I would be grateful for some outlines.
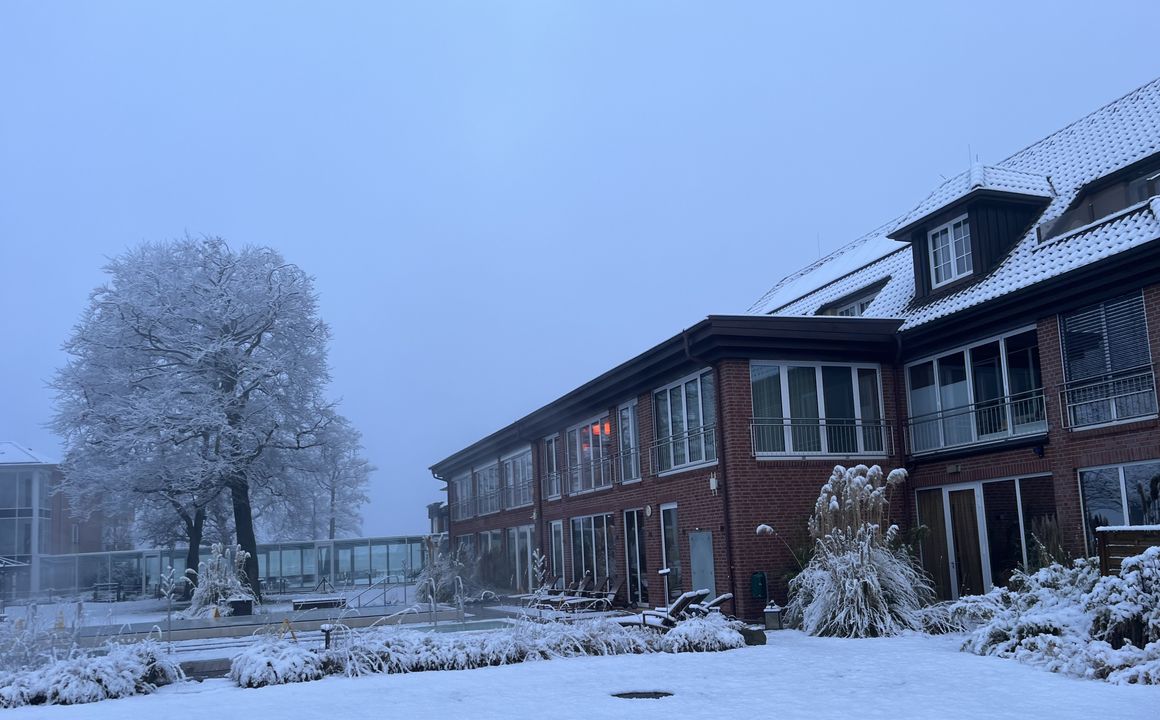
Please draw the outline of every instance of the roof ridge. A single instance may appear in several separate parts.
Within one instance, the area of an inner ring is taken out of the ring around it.
[[[1055,137],[1064,133],[1076,126],[1105,111],[1109,108],[1154,85],[1160,85],[1160,77],[1156,77],[1134,88],[1094,110],[1086,114],[1063,127],[1038,140],[1027,145],[997,163],[1001,166],[1004,163],[1010,162],[1030,149],[1043,144]]]

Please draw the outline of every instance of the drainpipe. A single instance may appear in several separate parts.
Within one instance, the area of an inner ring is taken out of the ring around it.
[[[718,381],[715,402],[715,412],[722,442],[718,446],[718,468],[720,475],[720,484],[722,495],[724,529],[728,567],[729,590],[733,595],[732,605],[734,613],[737,613],[739,602],[736,583],[729,496],[729,483],[726,468],[724,433],[723,394],[721,385]],[[688,336],[688,329],[682,331],[682,340],[686,357],[691,361],[710,365],[720,380],[720,374],[716,368],[705,360],[692,354]]]

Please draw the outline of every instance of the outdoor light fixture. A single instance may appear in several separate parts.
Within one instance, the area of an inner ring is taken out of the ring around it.
[[[780,630],[784,629],[783,618],[784,609],[773,600],[764,608],[765,628],[768,630]]]

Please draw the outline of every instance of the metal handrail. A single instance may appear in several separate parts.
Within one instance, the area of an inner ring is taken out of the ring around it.
[[[507,486],[503,489],[504,493],[504,508],[511,509],[530,506],[534,503],[533,490],[534,484],[532,480],[527,480],[516,484]]]
[[[877,455],[886,456],[894,454],[894,427],[884,420],[868,421],[859,419],[823,418],[814,419],[752,418],[750,426],[751,442],[751,452],[754,457],[775,457],[780,456],[797,457],[817,455],[847,456],[860,455]]]
[[[1157,414],[1157,401],[1154,364],[1068,382],[1061,385],[1059,392],[1061,426],[1070,429],[1133,419]],[[1106,408],[1106,412],[1100,412],[1099,408]]]
[[[995,442],[1009,438],[1048,433],[1046,398],[1041,387],[1032,390],[950,409],[911,417],[907,420],[908,446],[912,455],[939,451],[943,449]],[[915,437],[929,438],[920,442]]]
[[[652,477],[667,472],[716,460],[719,444],[716,437],[716,427],[713,423],[655,440],[649,447],[650,469]],[[689,461],[689,450],[693,441],[698,441],[701,459]],[[672,448],[683,446],[685,460],[679,463],[675,462],[675,454]]]

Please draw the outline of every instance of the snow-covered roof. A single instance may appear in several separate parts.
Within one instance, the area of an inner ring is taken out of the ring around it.
[[[770,314],[778,311],[791,302],[830,283],[843,278],[902,248],[908,248],[908,243],[896,241],[886,237],[886,232],[897,223],[892,221],[842,247],[812,264],[782,279],[749,309],[749,313]]]
[[[14,442],[8,441],[0,441],[0,465],[9,464],[55,464],[50,460],[46,459],[34,453],[29,449]]]
[[[977,190],[984,190],[1051,199],[1055,193],[1050,181],[1046,176],[1005,167],[974,163],[970,169],[946,181],[897,223],[892,232],[912,224],[946,208]]]
[[[870,262],[844,262],[848,248],[858,248],[878,238],[878,247],[886,250],[885,233],[936,211],[977,187],[1042,197],[1050,200],[1038,223],[1051,221],[1063,213],[1086,184],[1160,152],[1160,77],[990,167],[981,166],[948,181],[911,212],[885,228],[881,228],[782,281],[749,309],[752,313],[785,315],[812,315],[829,302],[853,293],[886,277],[890,278],[864,314],[871,317],[903,317],[903,330],[936,320],[1070,271],[1087,266],[1134,247],[1160,239],[1160,199],[1153,198],[1041,244],[1033,226],[994,270],[977,282],[925,304],[913,306],[914,282],[912,254],[909,250],[884,252]]]

